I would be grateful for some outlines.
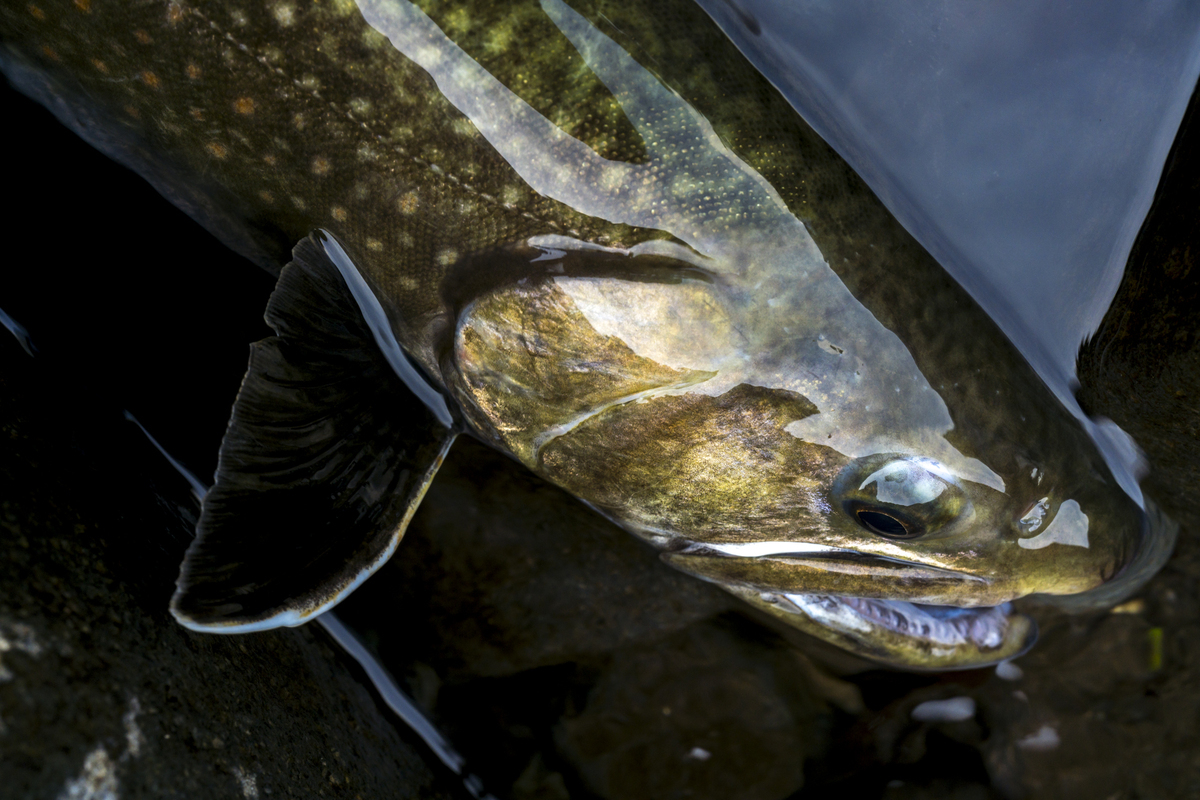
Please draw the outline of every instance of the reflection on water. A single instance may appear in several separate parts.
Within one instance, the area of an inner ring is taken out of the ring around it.
[[[896,3],[744,0],[699,0],[742,51],[871,185],[893,212],[984,307],[1044,374],[1073,375],[1077,347],[1099,324],[1118,286],[1132,243],[1153,196],[1165,158],[1200,71],[1200,4],[1183,0],[1090,3],[1087,10],[1029,0],[951,5],[923,0]]]
[[[674,796],[779,798],[857,794],[890,797],[1069,797],[1135,785],[1143,796],[1185,797],[1195,787],[1194,686],[1197,560],[1191,550],[1138,601],[1088,624],[1051,618],[1043,644],[1014,668],[921,676],[865,672],[818,648],[815,655],[841,675],[836,678],[802,654],[812,648],[747,618],[725,594],[664,568],[639,544],[492,452],[468,449],[453,457],[406,540],[404,552],[346,608],[424,709],[431,711],[493,782],[515,798]],[[201,465],[213,452],[267,288],[248,265],[235,265],[199,304],[192,275],[210,275],[221,256],[164,274],[161,252],[174,252],[186,232],[164,241],[143,262],[122,264],[122,273],[139,277],[110,296],[93,269],[86,278],[90,303],[55,303],[62,288],[46,275],[28,274],[12,313],[59,354],[75,349],[82,363],[100,352],[156,392],[154,429],[173,453],[193,452]],[[138,285],[155,278],[167,281],[153,310],[137,307]],[[227,386],[202,398],[218,344],[229,357],[220,362]],[[94,332],[142,318],[149,310],[158,316],[142,330],[134,324],[115,341],[100,341]],[[107,222],[110,231],[142,217],[133,207]],[[225,297],[257,296],[234,312]],[[95,249],[78,251],[67,260],[89,264]],[[930,709],[969,709],[971,713],[932,715]],[[1121,376],[1102,372],[1094,378],[1123,385]],[[106,242],[103,226],[82,238]],[[163,311],[168,304],[181,304],[189,313]],[[297,725],[320,726],[319,719],[298,719]],[[1186,333],[1187,317],[1171,323]]]

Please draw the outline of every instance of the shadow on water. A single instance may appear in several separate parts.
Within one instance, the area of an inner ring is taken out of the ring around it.
[[[471,445],[454,450],[405,538],[404,551],[343,605],[344,613],[415,700],[447,732],[498,795],[507,798],[696,797],[772,799],[846,796],[899,798],[1188,797],[1200,793],[1200,589],[1200,550],[1194,540],[1200,388],[1196,320],[1200,125],[1195,98],[1111,309],[1079,357],[1080,401],[1089,412],[1111,417],[1142,444],[1153,467],[1146,486],[1185,523],[1177,554],[1160,576],[1118,613],[1076,617],[1045,615],[1042,642],[1012,670],[913,675],[874,670],[752,616],[723,593],[668,569],[637,541],[489,449]],[[127,408],[178,458],[200,476],[210,475],[248,344],[265,333],[260,315],[274,280],[226,250],[126,171],[91,150],[24,98],[5,96],[2,106],[23,123],[9,145],[32,163],[9,217],[14,242],[35,244],[32,258],[13,260],[0,275],[0,307],[28,328],[39,351],[39,369],[56,375],[44,407],[59,426],[42,426],[51,458],[66,460],[73,446],[100,463],[119,439],[86,431],[124,425],[116,409]],[[261,703],[208,697],[198,680],[183,684],[189,717],[153,732],[200,730],[205,714],[269,719]],[[328,731],[327,707],[292,706],[285,693],[270,700],[288,708],[273,724]],[[230,778],[233,762],[197,732],[186,756]],[[918,720],[914,708],[968,697],[971,714]],[[273,643],[252,666],[275,686],[272,664],[296,664]],[[158,580],[137,597],[163,617],[170,581]],[[335,739],[383,736],[368,727],[329,733],[328,749],[354,754]],[[38,374],[8,367],[28,357],[9,340],[1,350],[5,376]],[[263,733],[262,741],[287,751],[260,757],[321,757]],[[79,518],[129,514],[90,497]],[[39,769],[36,755],[3,766],[24,777]],[[95,403],[112,407],[111,422],[76,411]],[[231,659],[236,641],[218,637],[212,647]],[[155,505],[150,494],[112,501]],[[329,785],[331,794],[353,796],[346,786]],[[442,796],[424,787],[413,796]]]

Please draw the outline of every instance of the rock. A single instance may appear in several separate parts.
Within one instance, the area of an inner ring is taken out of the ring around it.
[[[195,506],[181,480],[169,473],[156,483],[142,469],[161,460],[119,413],[73,385],[56,383],[6,335],[0,343],[0,553],[0,780],[5,798],[158,798],[377,797],[450,798],[462,793],[410,732],[398,729],[348,661],[317,629],[306,628],[230,637],[191,633],[176,624],[166,609],[180,560],[190,538]]]
[[[790,796],[804,784],[804,762],[823,750],[823,704],[798,677],[797,665],[779,647],[749,639],[724,626],[701,622],[654,644],[629,647],[615,653],[579,709],[567,711],[556,733],[560,752],[579,768],[590,789],[602,797],[627,799],[768,800]]]

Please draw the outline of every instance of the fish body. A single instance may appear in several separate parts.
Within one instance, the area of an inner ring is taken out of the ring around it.
[[[447,3],[376,0],[250,4],[150,2],[134,6],[40,0],[0,16],[5,73],[99,147],[135,169],[230,245],[276,272],[299,241],[266,315],[278,334],[255,348],[173,609],[190,628],[227,632],[301,623],[338,601],[391,555],[446,450],[463,431],[487,441],[660,549],[668,564],[716,584],[789,624],[876,660],[917,669],[974,666],[1016,656],[1034,641],[1034,624],[1007,603],[1033,593],[1111,602],[1159,564],[1167,525],[1128,498],[1083,429],[991,322],[696,6],[686,3]]]

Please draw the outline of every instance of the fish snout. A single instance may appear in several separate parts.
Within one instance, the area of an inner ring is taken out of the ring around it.
[[[1141,544],[1147,537],[1148,517],[1131,499],[1117,488],[1107,492],[1079,493],[1064,497],[1052,493],[1037,500],[1017,518],[1015,543],[1021,556],[1015,560],[1014,570],[1022,572],[1030,594],[1065,595],[1091,592],[1120,578],[1137,561]]]
[[[1044,593],[1041,600],[1070,611],[1083,611],[1109,607],[1125,600],[1142,588],[1165,564],[1173,551],[1178,532],[1178,524],[1164,513],[1150,498],[1145,498],[1145,509],[1140,514],[1135,527],[1136,535],[1118,536],[1110,542],[1109,557],[1100,564],[1098,577],[1100,582],[1091,589],[1075,594]]]

